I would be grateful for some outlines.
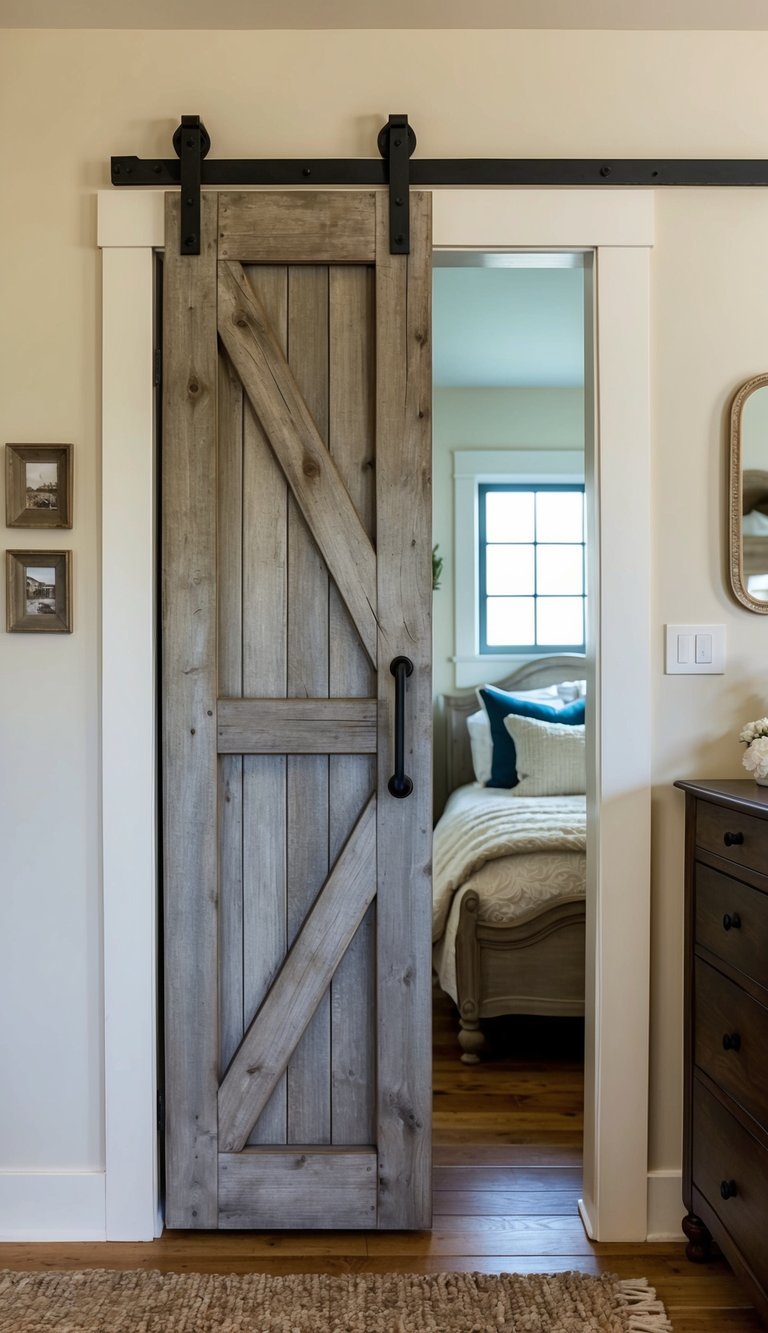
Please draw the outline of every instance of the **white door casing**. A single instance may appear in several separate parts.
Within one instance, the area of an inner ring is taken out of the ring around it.
[[[600,1240],[644,1240],[647,1232],[648,1047],[650,951],[650,511],[649,269],[654,226],[653,191],[438,190],[434,192],[434,242],[437,249],[593,249],[595,266],[595,447],[587,465],[593,499],[592,568],[590,642],[600,647],[593,660],[587,923],[587,1021],[583,1219],[589,1235]],[[163,246],[163,193],[99,192],[99,243],[103,254],[103,485],[102,606],[103,814],[106,1185],[106,1239],[147,1240],[159,1232],[156,1102],[157,867],[156,840],[154,457],[152,363],[153,340],[152,253]]]

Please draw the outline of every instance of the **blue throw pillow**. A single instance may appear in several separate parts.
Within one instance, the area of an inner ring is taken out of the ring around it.
[[[516,768],[516,754],[514,742],[504,726],[504,718],[511,714],[540,720],[572,725],[585,724],[585,698],[580,698],[561,708],[525,699],[491,686],[485,686],[477,690],[489,719],[493,750],[491,776],[485,785],[489,787],[510,788],[517,786],[519,781]]]

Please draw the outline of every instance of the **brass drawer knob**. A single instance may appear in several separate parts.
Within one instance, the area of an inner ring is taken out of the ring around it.
[[[723,929],[728,932],[732,929],[740,929],[741,925],[740,916],[736,913],[726,913],[723,917]]]
[[[737,1032],[724,1034],[722,1040],[723,1049],[728,1051],[739,1052],[741,1043],[740,1034]]]
[[[721,1181],[720,1190],[721,1197],[726,1200],[737,1196],[738,1190],[736,1182],[733,1180],[725,1181]]]
[[[743,844],[744,840],[744,834],[741,832],[732,832],[726,831],[724,834],[723,840],[726,847],[729,847]]]

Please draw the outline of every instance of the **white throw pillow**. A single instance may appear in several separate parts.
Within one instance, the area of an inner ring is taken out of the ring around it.
[[[485,785],[491,777],[493,748],[489,721],[485,709],[481,709],[467,717],[466,723],[469,734],[473,767],[476,781],[481,785]]]
[[[504,719],[504,726],[514,742],[519,783],[509,793],[513,796],[547,796],[581,794],[586,791],[585,726],[540,721],[511,714]]]
[[[559,698],[566,703],[574,701],[578,698],[586,696],[586,680],[577,680],[573,681],[566,681],[557,685],[556,688]]]

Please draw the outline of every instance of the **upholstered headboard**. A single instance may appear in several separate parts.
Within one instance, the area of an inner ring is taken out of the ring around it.
[[[444,756],[445,770],[442,782],[436,781],[438,791],[442,790],[446,797],[457,787],[474,780],[468,731],[466,725],[466,718],[478,709],[476,690],[472,688],[440,696],[440,710],[442,714],[444,730]],[[546,656],[527,662],[509,676],[493,683],[500,688],[507,690],[524,690],[540,688],[567,680],[584,679],[586,658],[583,654],[561,654]]]

